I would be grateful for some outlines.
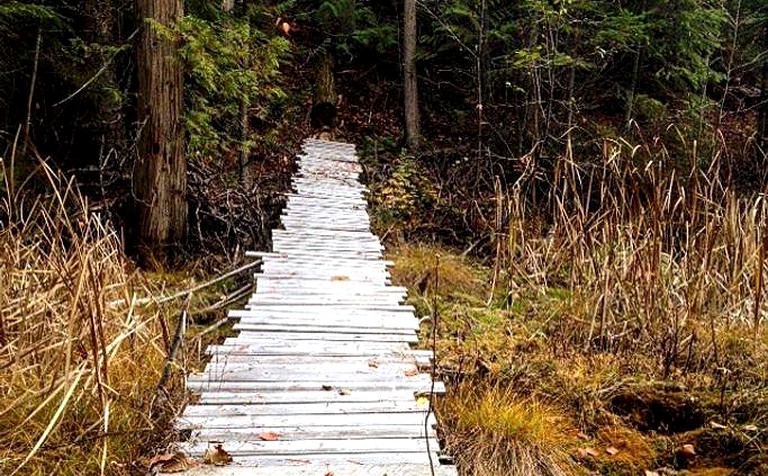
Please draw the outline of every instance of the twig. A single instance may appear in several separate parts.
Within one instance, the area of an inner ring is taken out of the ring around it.
[[[208,307],[204,309],[192,312],[191,315],[192,316],[203,314],[217,310],[225,306],[230,304],[234,301],[238,300],[249,292],[253,285],[249,283],[238,289],[232,293],[228,295],[223,299]]]
[[[187,295],[201,290],[254,267],[255,267],[263,262],[259,259],[240,267],[214,279],[184,291],[158,299],[150,298],[144,298],[136,300],[135,304],[142,305],[150,303],[163,304],[170,301],[187,296]],[[119,300],[117,301],[113,301],[108,304],[110,306],[115,306],[124,302],[126,300]]]
[[[437,359],[436,340],[439,315],[437,307],[438,303],[437,295],[439,283],[439,274],[440,256],[436,255],[434,274],[434,286],[432,290],[432,328],[431,343],[433,359],[432,367],[430,367],[431,381],[430,389],[428,399],[429,402],[428,409],[424,422],[426,449],[429,460],[431,476],[435,476],[435,467],[430,447],[429,438],[430,434],[429,429],[429,424],[430,416],[433,412],[433,408],[435,381],[436,373]]]
[[[38,72],[39,60],[42,38],[42,27],[41,24],[38,28],[32,75],[27,104],[27,111],[23,131],[23,136],[24,140],[22,144],[22,159],[26,156],[27,145],[29,142],[29,137],[33,102],[37,77]]]
[[[179,321],[175,330],[174,339],[164,366],[160,380],[156,388],[156,395],[159,395],[170,377],[171,367],[176,358],[176,355],[180,346],[181,346],[186,328],[188,314],[188,310],[191,298],[191,292],[185,303],[180,315]]]
[[[58,102],[52,105],[53,107],[57,107],[66,102],[72,99],[88,87],[106,71],[112,62],[120,51],[119,48],[102,66],[99,70],[78,89],[65,98]],[[126,43],[130,43],[140,30],[136,29],[125,41]]]
[[[160,304],[180,298],[197,291],[201,290],[235,275],[239,274],[244,271],[252,268],[262,263],[262,260],[256,260],[252,262],[242,266],[223,275],[207,282],[194,287],[188,290],[180,292],[174,295],[163,298],[158,300],[157,303]]]

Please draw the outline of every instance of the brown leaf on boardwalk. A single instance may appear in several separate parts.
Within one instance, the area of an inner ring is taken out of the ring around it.
[[[378,368],[379,366],[378,362],[374,359],[372,359],[368,361],[368,366],[372,368]]]
[[[350,391],[347,389],[339,389],[338,394],[343,396],[350,395]]]
[[[351,279],[347,276],[341,275],[336,275],[338,276],[333,276],[331,277],[331,281],[348,281]]]
[[[218,466],[223,466],[228,464],[232,462],[232,458],[230,454],[224,450],[221,444],[216,444],[214,448],[208,448],[205,453],[203,457],[203,462],[206,464]]]
[[[198,462],[189,458],[183,452],[177,452],[172,454],[168,453],[157,455],[153,457],[149,464],[151,471],[162,474],[165,473],[177,473],[186,471],[200,464]]]
[[[326,472],[324,476],[335,476],[334,472],[333,471],[330,471]]]
[[[404,370],[404,375],[408,377],[412,377],[418,375],[418,369],[414,368],[413,369],[409,369],[405,371]]]
[[[322,390],[326,391],[330,391],[334,388],[330,385],[322,385]]]
[[[264,441],[275,441],[279,440],[281,435],[277,433],[273,432],[264,432],[264,433],[257,434],[259,438]]]

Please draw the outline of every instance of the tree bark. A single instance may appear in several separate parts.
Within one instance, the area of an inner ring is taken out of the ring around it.
[[[420,117],[415,57],[417,33],[416,0],[405,0],[404,11],[404,31],[403,35],[404,53],[404,103],[406,134],[406,143],[409,150],[417,150],[420,143]]]
[[[329,45],[319,52],[316,65],[315,98],[315,103],[327,102],[332,104],[336,104],[337,98],[334,73],[335,65],[335,60]]]
[[[759,153],[764,156],[768,152],[765,147],[768,147],[768,55],[764,55],[762,62],[762,76],[760,101],[758,111],[757,136],[757,143],[759,147]],[[763,50],[768,52],[768,18],[766,18],[764,27]]]
[[[182,70],[177,59],[177,41],[158,34],[155,24],[170,28],[179,21],[183,12],[182,0],[137,0],[138,19],[143,23],[138,48],[138,113],[140,128],[138,149],[139,155],[134,171],[133,182],[138,218],[138,250],[141,263],[146,266],[169,265],[174,251],[180,246],[186,234],[187,222],[186,178],[186,162],[183,154],[184,142],[181,122],[182,104]]]

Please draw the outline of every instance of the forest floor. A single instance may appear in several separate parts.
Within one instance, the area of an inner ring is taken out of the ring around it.
[[[591,474],[614,475],[702,475],[767,474],[768,462],[765,456],[766,406],[764,381],[751,384],[705,372],[677,368],[663,377],[654,348],[609,352],[593,346],[574,346],[563,334],[574,331],[585,310],[570,290],[557,286],[534,288],[519,285],[512,293],[507,286],[492,286],[494,270],[439,246],[401,243],[390,250],[395,281],[411,290],[410,300],[423,315],[438,317],[436,348],[439,377],[448,383],[448,390],[437,406],[444,442],[464,475],[550,475]],[[729,364],[729,375],[755,371],[748,350]],[[750,338],[735,330],[721,338],[737,346]],[[429,324],[423,327],[422,346],[431,347]],[[502,273],[496,283],[508,282],[515,277]]]

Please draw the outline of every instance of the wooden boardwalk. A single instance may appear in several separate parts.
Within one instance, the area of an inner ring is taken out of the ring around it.
[[[428,415],[428,397],[433,386],[429,373],[431,352],[410,349],[417,340],[418,322],[411,307],[402,304],[407,290],[391,286],[379,239],[371,233],[363,186],[358,182],[360,170],[353,145],[307,140],[282,219],[284,230],[273,230],[273,253],[249,253],[263,259],[262,273],[257,276],[257,289],[244,310],[230,311],[240,335],[208,349],[211,359],[202,374],[188,377],[188,387],[200,393],[199,403],[187,407],[176,426],[191,432],[190,440],[179,444],[182,450],[197,457],[219,444],[234,460],[225,467],[204,466],[187,473],[199,475],[316,475],[351,476],[355,475],[400,476],[457,475],[453,466],[441,465],[433,415]],[[442,384],[434,383],[435,393],[443,392]]]

